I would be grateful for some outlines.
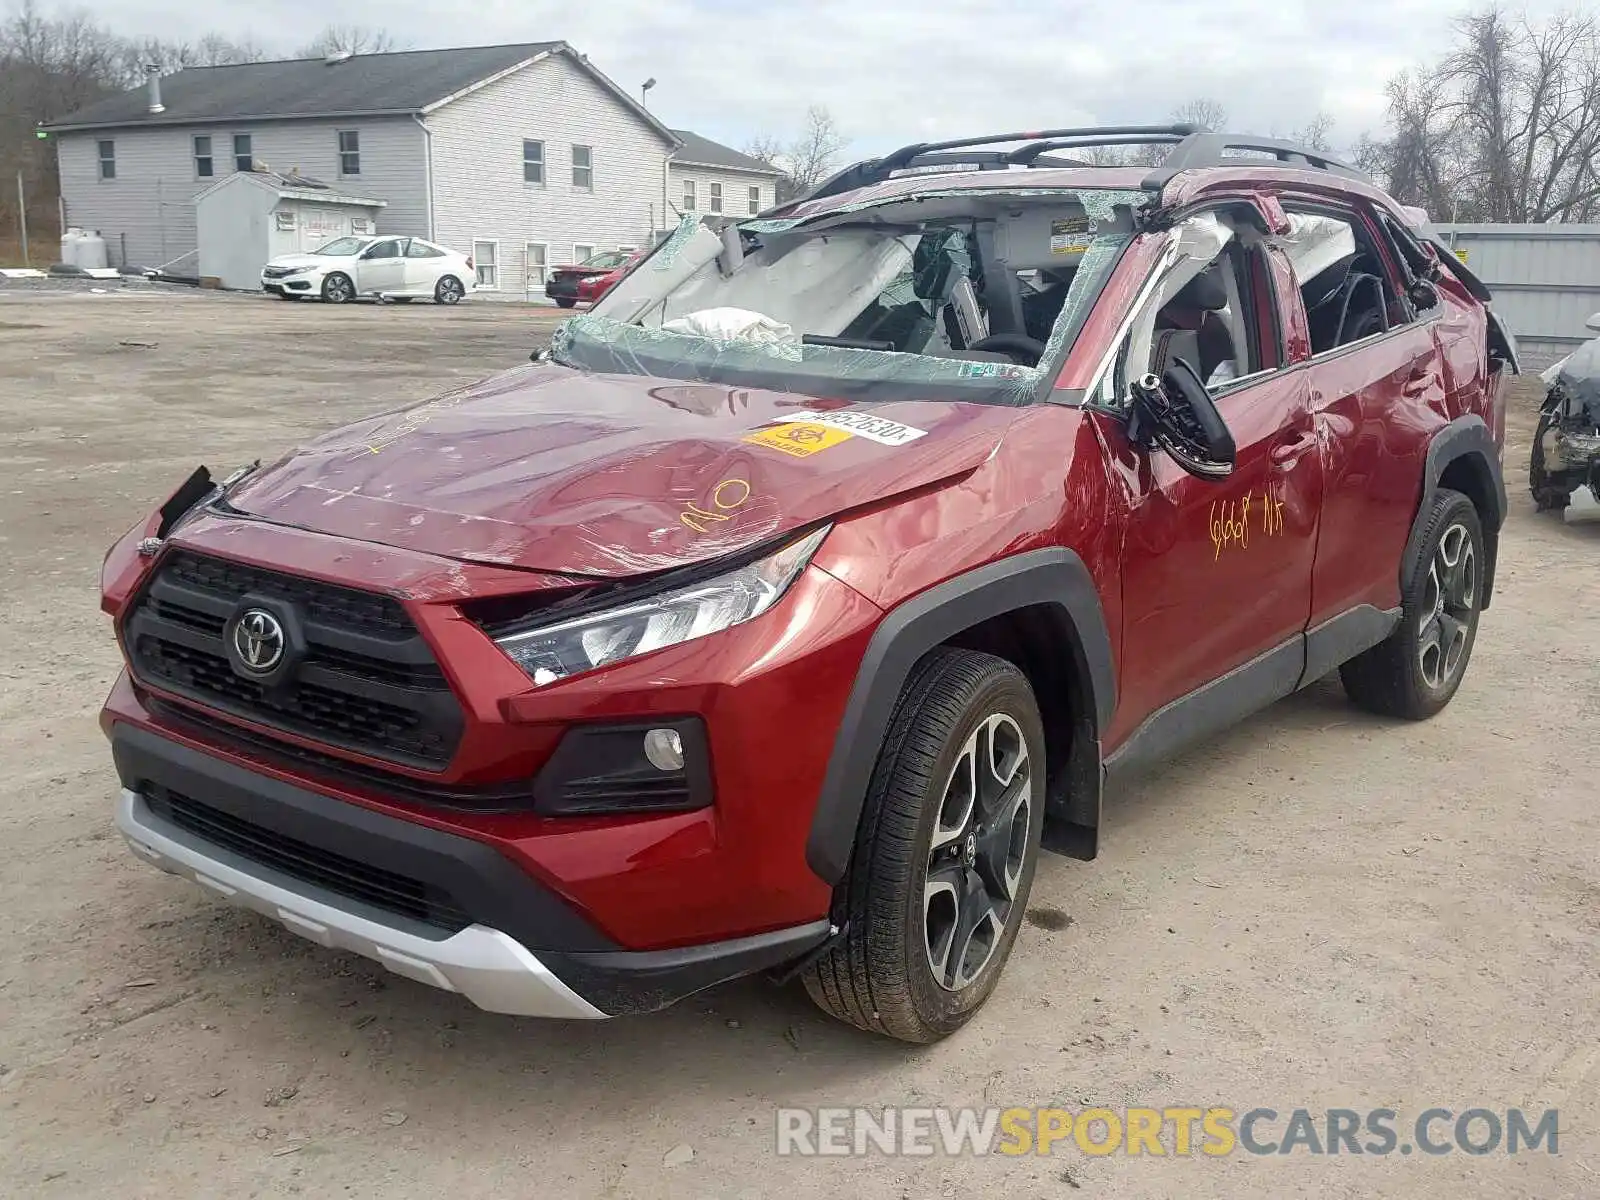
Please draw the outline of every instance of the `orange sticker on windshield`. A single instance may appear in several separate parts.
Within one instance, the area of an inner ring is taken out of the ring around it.
[[[850,439],[853,435],[848,431],[809,422],[789,422],[758,431],[744,438],[745,442],[768,446],[795,457],[807,457],[829,447]]]

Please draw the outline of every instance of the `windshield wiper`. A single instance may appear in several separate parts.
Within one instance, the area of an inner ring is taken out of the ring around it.
[[[893,352],[895,348],[892,342],[887,341],[825,336],[826,335],[804,334],[801,339],[802,344],[838,348],[843,348],[885,352]]]

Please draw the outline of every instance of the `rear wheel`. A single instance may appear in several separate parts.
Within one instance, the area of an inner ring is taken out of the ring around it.
[[[569,297],[556,298],[556,303],[560,308],[568,309],[575,308],[576,300]]]
[[[1435,715],[1450,701],[1463,678],[1474,643],[1482,596],[1484,555],[1481,523],[1471,499],[1458,492],[1440,488],[1431,499],[1411,572],[1412,581],[1403,596],[1401,622],[1387,640],[1344,664],[1339,670],[1347,694],[1357,704],[1376,713],[1410,719],[1423,719]]]
[[[848,934],[804,972],[805,987],[817,1005],[845,1022],[909,1042],[935,1042],[963,1026],[992,993],[1016,937],[1035,869],[1044,813],[1044,736],[1035,698],[1025,677],[1004,659],[967,650],[939,648],[923,659],[902,691],[870,784],[851,863],[836,902],[835,920]]]
[[[444,305],[454,305],[462,299],[465,293],[464,288],[460,280],[451,275],[443,276],[437,283],[434,296],[436,303]]]
[[[342,273],[336,272],[327,276],[322,287],[322,298],[328,303],[345,303],[354,299],[356,293],[353,283],[349,277]]]

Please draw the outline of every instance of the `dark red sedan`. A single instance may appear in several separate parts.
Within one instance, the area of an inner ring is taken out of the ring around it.
[[[621,277],[642,252],[637,250],[600,251],[578,264],[557,267],[545,288],[545,294],[563,308],[572,308],[578,303],[592,304],[603,296]]]

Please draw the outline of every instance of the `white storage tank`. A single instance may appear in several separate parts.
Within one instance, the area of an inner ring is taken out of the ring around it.
[[[108,263],[106,243],[98,231],[85,231],[75,248],[75,265],[86,270],[107,268]]]
[[[60,241],[60,261],[63,265],[72,266],[78,265],[77,258],[77,247],[83,236],[82,230],[77,227],[70,227],[62,235]]]

